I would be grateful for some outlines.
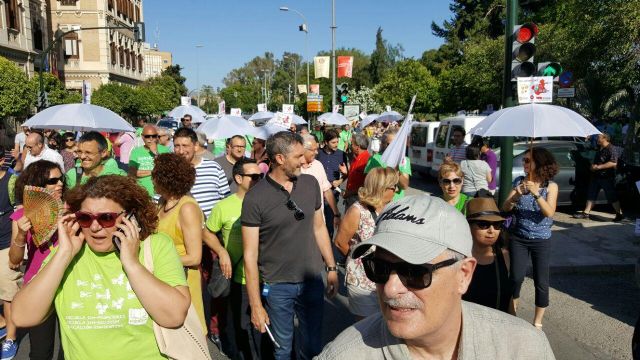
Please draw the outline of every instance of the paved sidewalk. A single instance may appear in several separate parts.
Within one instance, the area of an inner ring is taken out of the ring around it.
[[[550,266],[553,273],[617,271],[633,271],[636,263],[640,257],[640,238],[634,234],[635,219],[626,219],[619,223],[612,222],[613,214],[592,212],[592,220],[575,219],[571,215],[559,212],[554,216],[554,223],[552,236],[553,248]]]

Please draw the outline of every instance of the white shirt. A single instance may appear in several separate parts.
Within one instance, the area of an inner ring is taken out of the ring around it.
[[[19,144],[19,150],[21,153],[25,144],[26,138],[26,134],[23,132],[16,134],[14,142],[15,144]]]
[[[30,152],[27,153],[24,163],[23,169],[25,169],[32,163],[39,160],[47,160],[55,163],[59,165],[62,170],[64,170],[64,166],[63,159],[60,153],[45,146],[45,147],[38,156],[32,156]]]

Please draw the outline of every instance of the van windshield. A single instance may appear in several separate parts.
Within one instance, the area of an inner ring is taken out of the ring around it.
[[[417,147],[425,147],[427,142],[428,127],[413,127],[411,134],[411,145]]]
[[[446,147],[447,138],[447,134],[449,127],[449,125],[440,125],[438,129],[438,131],[435,143],[436,143],[436,147],[441,148],[442,148]]]

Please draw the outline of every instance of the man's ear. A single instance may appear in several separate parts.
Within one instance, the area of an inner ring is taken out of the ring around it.
[[[275,159],[277,164],[279,165],[283,165],[285,161],[286,158],[285,157],[283,154],[276,154]]]
[[[459,265],[458,276],[458,290],[461,295],[465,293],[468,289],[468,287],[472,279],[473,275],[475,269],[477,264],[477,260],[471,256],[467,258],[463,259]]]

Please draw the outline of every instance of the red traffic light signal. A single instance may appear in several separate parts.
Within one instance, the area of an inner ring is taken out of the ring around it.
[[[514,26],[512,49],[512,81],[516,81],[518,77],[529,77],[535,74],[537,69],[533,62],[535,53],[536,52],[535,39],[538,34],[539,30],[538,26],[533,23],[528,23],[521,25]]]
[[[516,30],[515,35],[515,40],[521,44],[526,43],[531,41],[538,35],[539,29],[537,25],[533,23],[526,23],[528,24],[521,25],[519,29]]]

